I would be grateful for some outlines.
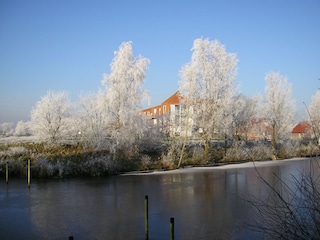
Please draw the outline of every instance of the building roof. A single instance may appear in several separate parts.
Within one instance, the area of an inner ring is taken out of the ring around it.
[[[176,92],[164,101],[163,101],[161,105],[163,105],[167,103],[170,104],[179,104],[180,102],[181,95],[179,91]]]
[[[180,104],[180,100],[182,97],[179,91],[176,92],[165,100],[159,105],[151,107],[141,110],[141,112],[149,112],[147,111],[153,112],[153,109],[160,108],[162,108],[162,106],[167,105],[176,105]],[[170,111],[170,109],[167,110]]]
[[[308,131],[310,127],[310,126],[307,121],[304,121],[299,123],[293,128],[292,133],[304,133]]]

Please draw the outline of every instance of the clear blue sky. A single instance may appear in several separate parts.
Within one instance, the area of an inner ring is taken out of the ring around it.
[[[320,78],[320,0],[285,0],[253,1],[183,0],[163,0],[159,1],[143,0],[110,0],[106,1],[86,0],[52,0],[0,0],[0,123],[30,119],[30,112],[35,103],[50,90],[58,91],[63,90],[69,92],[73,101],[78,100],[78,95],[97,91],[101,86],[102,74],[111,72],[109,66],[118,47],[123,41],[132,41],[134,55],[141,55],[151,60],[145,83],[145,87],[151,96],[151,105],[157,105],[176,91],[178,87],[179,71],[184,64],[190,61],[193,40],[200,37],[218,40],[226,46],[228,52],[236,52],[239,60],[237,80],[240,84],[240,89],[243,94],[250,96],[263,94],[265,86],[264,75],[270,71],[277,71],[286,76],[292,84],[294,98],[299,112],[304,113],[302,102],[310,103],[311,96],[315,94],[320,82],[316,79]]]

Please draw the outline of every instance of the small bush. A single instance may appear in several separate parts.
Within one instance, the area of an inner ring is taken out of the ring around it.
[[[279,143],[277,154],[278,158],[291,158],[297,156],[298,151],[299,147],[299,145],[297,141],[294,141],[288,140],[286,141],[285,141],[280,144]]]
[[[6,156],[11,157],[17,157],[29,154],[29,151],[25,148],[21,146],[12,146],[14,147],[9,147],[7,151],[6,152]]]
[[[5,174],[5,168],[7,161],[8,163],[8,165],[9,175],[14,176],[26,176],[27,166],[27,162],[22,158],[15,159],[11,158],[7,158],[0,161],[0,167],[1,169],[0,174],[3,175]]]
[[[204,148],[200,146],[194,146],[193,148],[188,151],[192,151],[192,156],[191,154],[192,158],[191,156],[192,162],[190,163],[194,164],[199,163],[203,160],[204,151]]]
[[[67,165],[62,163],[62,162],[58,160],[53,166],[53,169],[54,175],[61,177],[63,177],[65,172],[66,169],[67,171],[66,167]]]
[[[315,156],[320,154],[320,150],[319,148],[320,146],[318,145],[313,141],[309,141],[305,142],[306,141],[301,141],[296,154],[299,156],[303,157],[310,156]]]
[[[32,169],[32,175],[35,177],[48,177],[53,175],[54,173],[54,166],[51,162],[44,158],[38,158],[40,159],[36,159],[33,164],[34,165]]]
[[[112,160],[109,158],[108,157],[104,158],[100,157],[101,158],[91,158],[86,161],[83,165],[83,170],[86,171],[82,173],[82,174],[90,176],[100,176],[108,174],[111,168],[111,166]]]
[[[175,158],[173,157],[171,152],[166,153],[168,154],[163,153],[160,158],[160,163],[162,168],[167,169],[174,169],[176,164],[175,164],[174,160]]]
[[[272,155],[271,149],[268,145],[262,144],[257,144],[251,149],[250,150],[251,160],[255,161],[256,160],[258,161],[269,160],[271,155]]]
[[[238,146],[238,150],[234,147],[229,148],[226,153],[226,155],[223,159],[224,162],[245,161],[261,161],[270,159],[271,153],[271,147],[263,142],[258,142],[253,144],[251,143],[244,143]]]
[[[150,168],[152,163],[151,161],[151,157],[147,155],[143,154],[145,155],[142,155],[141,160],[141,164],[140,164],[142,169],[148,169]]]

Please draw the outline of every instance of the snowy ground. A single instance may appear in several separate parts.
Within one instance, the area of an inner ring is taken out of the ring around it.
[[[22,142],[26,143],[24,142],[36,142],[39,140],[36,137],[32,136],[10,136],[8,137],[0,137],[0,144],[17,143]]]
[[[206,167],[190,167],[182,168],[174,170],[166,171],[156,171],[134,172],[130,172],[122,174],[123,175],[142,175],[163,174],[184,173],[185,173],[210,170],[210,171],[214,170],[229,169],[250,168],[256,167],[260,167],[273,166],[283,164],[287,162],[308,160],[311,158],[291,158],[293,159],[289,159],[269,161],[250,162],[235,164],[228,164],[220,166]]]

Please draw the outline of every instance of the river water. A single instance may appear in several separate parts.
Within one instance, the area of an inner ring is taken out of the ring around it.
[[[68,239],[71,235],[75,240],[82,239],[145,239],[144,224],[144,199],[148,194],[149,204],[149,239],[170,239],[170,218],[173,217],[175,222],[174,231],[175,239],[256,239],[262,236],[251,231],[248,225],[253,223],[252,206],[242,199],[247,199],[251,196],[264,197],[266,186],[258,179],[258,173],[272,184],[278,182],[276,175],[287,181],[300,172],[309,172],[311,163],[315,161],[311,159],[296,159],[290,160],[255,163],[256,169],[252,163],[239,164],[210,168],[191,168],[162,172],[156,172],[145,174],[130,174],[99,178],[41,179],[33,179],[29,189],[25,179],[10,179],[8,184],[1,180],[0,185],[0,239]],[[313,168],[319,173],[320,168]]]

